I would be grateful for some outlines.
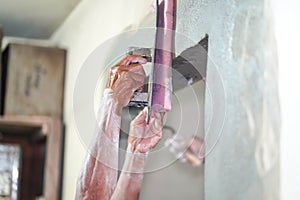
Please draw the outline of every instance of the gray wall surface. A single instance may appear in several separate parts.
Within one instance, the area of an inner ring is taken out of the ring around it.
[[[205,121],[206,151],[207,155],[205,166],[205,200],[231,200],[262,199],[267,200],[279,199],[279,153],[280,115],[277,88],[277,55],[269,0],[248,0],[244,1],[234,0],[217,0],[213,1],[203,0],[187,0],[181,2],[178,12],[178,18],[177,27],[179,32],[187,35],[196,41],[207,32],[209,36],[209,54],[205,106]]]

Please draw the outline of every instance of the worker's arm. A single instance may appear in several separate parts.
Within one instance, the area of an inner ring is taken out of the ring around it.
[[[148,125],[146,122],[146,110],[143,110],[131,123],[130,131],[128,139],[128,143],[127,152],[125,160],[121,174],[116,188],[111,199],[114,200],[134,200],[138,199],[138,196],[141,189],[143,176],[148,154],[151,149],[158,143],[161,138],[162,134],[163,118],[164,113],[156,113],[151,115],[150,120]]]
[[[84,199],[93,200],[109,200],[116,186],[117,180],[118,158],[119,137],[122,107],[128,104],[132,96],[134,91],[143,86],[145,75],[144,71],[141,65],[142,64],[146,63],[146,60],[138,56],[127,56],[115,66],[111,68],[107,84],[107,87],[104,92],[104,100],[99,112],[98,130],[90,151],[85,160],[78,179],[77,186],[76,199],[80,200]]]

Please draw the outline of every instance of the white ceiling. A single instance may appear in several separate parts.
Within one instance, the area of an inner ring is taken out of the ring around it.
[[[51,35],[59,26],[81,0],[0,0],[0,23],[4,29],[4,33],[6,36],[23,37],[31,38],[46,39],[50,37]]]

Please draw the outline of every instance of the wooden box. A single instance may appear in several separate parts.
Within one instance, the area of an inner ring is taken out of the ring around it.
[[[63,49],[52,47],[37,46],[24,44],[9,44],[3,53],[2,64],[2,74],[1,79],[2,87],[2,113],[5,115],[42,115],[62,118],[63,106],[64,77],[65,71],[65,63],[66,51]]]

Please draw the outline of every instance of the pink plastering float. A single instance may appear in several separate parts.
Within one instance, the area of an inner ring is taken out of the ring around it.
[[[157,25],[154,58],[154,65],[153,69],[152,78],[153,83],[152,86],[151,109],[152,112],[166,112],[170,111],[171,107],[172,85],[172,63],[174,43],[173,40],[173,31],[175,27],[176,0],[157,0],[156,8],[157,16],[156,27]]]

